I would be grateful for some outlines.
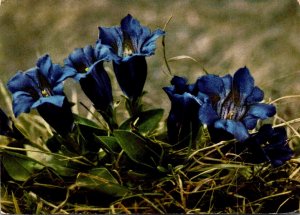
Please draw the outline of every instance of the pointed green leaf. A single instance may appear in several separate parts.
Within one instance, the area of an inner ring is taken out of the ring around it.
[[[128,155],[130,159],[137,163],[151,168],[156,167],[157,159],[158,161],[159,157],[153,150],[149,148],[147,142],[142,138],[136,134],[133,133],[128,131],[120,130],[114,130],[114,135],[118,141],[118,142],[123,150]]]
[[[14,180],[21,181],[26,181],[33,174],[39,170],[41,170],[44,166],[40,163],[24,155],[17,153],[5,151],[7,152],[3,153],[2,160],[3,165],[7,172]]]
[[[118,143],[117,139],[115,137],[111,136],[96,136],[95,138],[99,140],[101,145],[109,151],[112,152],[119,153],[121,150],[120,145]]]
[[[125,130],[129,130],[132,122],[133,123],[136,122],[134,126],[137,127],[139,132],[145,134],[149,133],[155,129],[156,129],[163,116],[164,110],[162,109],[151,109],[153,110],[149,110],[139,113],[138,116],[129,119],[124,122],[120,127],[120,129]]]
[[[90,170],[89,171],[88,173],[92,175],[94,175],[108,180],[112,182],[113,183],[119,184],[118,183],[118,182],[113,176],[107,169],[103,167],[98,167],[100,168],[94,168]]]
[[[103,178],[103,175],[96,175],[84,173],[79,173],[78,175],[75,184],[70,188],[78,188],[90,190],[99,192],[107,194],[113,196],[118,197],[122,197],[128,193],[130,192],[126,187],[119,185],[121,184],[116,183],[115,179],[113,180],[107,179],[107,175],[106,174]]]
[[[97,129],[101,129],[98,124],[93,121],[90,120],[75,114],[73,114],[75,123],[81,125],[88,127],[94,128]]]

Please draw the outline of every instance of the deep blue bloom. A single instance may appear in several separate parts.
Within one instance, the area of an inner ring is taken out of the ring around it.
[[[254,80],[249,71],[246,67],[240,69],[233,75],[235,76],[228,75],[221,77],[214,75],[206,75],[199,78],[196,83],[194,91],[202,93],[204,104],[200,106],[199,117],[203,124],[207,124],[214,142],[234,137],[239,141],[245,141],[249,136],[248,130],[254,129],[259,119],[266,119],[273,116],[276,112],[276,108],[272,105],[260,103],[263,99],[264,95],[263,91],[254,85]]]
[[[149,28],[140,25],[139,21],[135,19],[129,14],[121,20],[121,26],[108,28],[104,27],[99,27],[99,41],[103,44],[108,45],[113,48],[114,53],[119,59],[113,61],[114,71],[118,82],[125,95],[131,99],[134,100],[141,96],[147,75],[147,64],[145,58],[147,56],[153,55],[156,47],[155,43],[158,37],[164,35],[165,32],[159,29],[151,32]]]
[[[73,117],[69,103],[63,92],[63,80],[74,74],[67,72],[63,72],[62,68],[56,64],[53,65],[49,55],[45,55],[39,59],[36,67],[30,69],[25,72],[19,72],[13,77],[9,81],[7,85],[9,90],[13,95],[13,112],[17,118],[22,112],[28,113],[31,109],[36,108],[42,117],[60,134],[65,134],[71,131],[73,126]]]
[[[167,121],[168,134],[169,142],[174,145],[174,144],[178,144],[187,146],[190,142],[192,140],[196,138],[200,125],[200,121],[198,116],[200,104],[198,100],[195,96],[191,94],[192,85],[188,85],[186,79],[181,77],[175,76],[170,83],[174,86],[165,87],[163,88],[169,97],[171,102],[171,109]]]
[[[290,160],[293,155],[293,151],[289,148],[287,134],[285,128],[283,127],[272,128],[272,125],[266,124],[261,127],[257,133],[253,134],[243,143],[247,148],[248,157],[247,161],[253,163],[271,162],[272,166],[277,167],[283,165],[286,161]]]
[[[75,80],[79,81],[82,89],[87,96],[93,103],[96,109],[103,114],[112,115],[112,105],[113,101],[112,90],[110,79],[108,75],[103,66],[104,61],[116,60],[117,58],[111,51],[109,46],[103,45],[98,42],[95,49],[91,46],[87,46],[83,48],[78,48],[74,50],[64,62],[65,63],[64,70],[67,73],[73,73]]]

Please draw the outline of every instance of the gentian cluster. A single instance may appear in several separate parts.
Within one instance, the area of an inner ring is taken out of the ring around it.
[[[72,131],[74,124],[73,115],[71,111],[71,107],[63,91],[63,81],[71,77],[80,83],[82,89],[86,95],[92,102],[97,110],[108,124],[111,130],[118,126],[114,118],[112,88],[109,76],[104,68],[104,62],[112,62],[116,78],[122,90],[132,103],[134,104],[142,94],[147,74],[147,64],[145,58],[147,56],[153,55],[155,50],[155,43],[158,37],[164,34],[164,31],[158,30],[151,32],[149,28],[141,26],[138,20],[134,19],[130,14],[121,20],[121,26],[108,28],[99,27],[100,32],[99,37],[94,47],[90,45],[83,48],[77,48],[65,59],[63,67],[52,63],[49,55],[45,55],[38,60],[36,67],[32,68],[25,72],[18,72],[7,84],[8,88],[13,95],[13,110],[16,118],[23,112],[27,113],[32,109],[36,108],[40,115],[60,134],[64,136]]]
[[[262,103],[264,95],[263,91],[254,85],[254,80],[246,66],[237,70],[233,77],[229,74],[222,77],[210,74],[199,77],[195,84],[187,85],[187,80],[183,78],[175,76],[171,82],[172,86],[163,88],[171,100],[171,109],[167,120],[169,142],[176,145],[191,136],[195,139],[199,125],[207,125],[212,141],[217,142],[234,138],[240,142],[252,141],[256,142],[255,146],[263,151],[265,156],[263,156],[264,160],[270,160],[274,166],[279,165],[291,157],[291,152],[283,140],[286,136],[282,130],[267,128],[268,134],[264,136],[268,139],[261,138],[266,132],[265,126],[257,135],[250,135],[248,131],[255,128],[258,120],[263,120],[275,115],[276,110],[273,105]],[[287,153],[280,158],[278,153],[281,149]],[[261,145],[266,143],[270,139],[271,144],[260,149]]]

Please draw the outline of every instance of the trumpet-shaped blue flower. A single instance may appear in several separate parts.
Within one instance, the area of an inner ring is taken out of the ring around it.
[[[7,85],[9,90],[13,95],[13,112],[17,118],[22,112],[28,113],[31,109],[36,108],[42,117],[60,134],[65,134],[71,131],[73,126],[73,117],[69,103],[63,92],[63,80],[74,74],[67,72],[63,72],[62,68],[56,64],[53,65],[49,55],[45,55],[39,59],[37,63],[37,67],[29,69],[25,72],[19,72],[13,77],[9,81]]]
[[[247,161],[253,163],[271,162],[272,166],[277,167],[283,165],[286,161],[290,160],[293,155],[293,151],[289,148],[288,141],[286,131],[284,127],[272,128],[272,125],[266,124],[261,127],[257,133],[253,134],[248,138],[244,144],[247,148],[248,157]]]
[[[234,136],[237,140],[242,141],[246,140],[249,136],[248,130],[254,129],[259,119],[266,119],[272,116],[276,113],[276,108],[272,105],[260,103],[263,99],[264,95],[263,91],[254,85],[254,80],[249,71],[246,67],[245,67],[238,70],[234,75],[235,76],[228,75],[221,77],[214,75],[206,75],[198,79],[195,86],[195,90],[202,93],[206,99],[203,105],[201,105],[199,112],[199,118],[203,124],[207,124],[211,132],[213,141],[215,142],[226,139]]]
[[[65,65],[64,69],[66,73],[72,73],[75,80],[79,81],[82,89],[87,96],[93,103],[96,109],[102,113],[107,114],[110,116],[112,115],[112,105],[113,101],[112,90],[110,79],[108,75],[103,66],[104,61],[116,60],[117,58],[111,51],[109,46],[103,45],[98,42],[95,49],[91,46],[87,46],[84,48],[78,48],[73,51],[65,61],[64,60]]]
[[[108,28],[104,27],[99,27],[99,41],[103,44],[108,45],[112,48],[114,53],[118,58],[118,60],[114,60],[113,63],[114,71],[118,82],[122,90],[126,96],[135,101],[142,93],[147,74],[147,66],[145,58],[147,56],[153,55],[156,47],[155,43],[158,37],[164,35],[165,32],[159,29],[151,32],[149,28],[140,25],[139,21],[135,19],[129,14],[121,20],[121,26]]]
[[[171,102],[171,109],[167,121],[168,134],[169,142],[173,144],[188,145],[191,139],[195,138],[198,132],[200,124],[200,121],[198,116],[200,104],[198,100],[195,96],[191,94],[192,85],[188,85],[186,79],[181,77],[175,76],[171,82],[172,86],[166,87],[163,88],[169,97]]]

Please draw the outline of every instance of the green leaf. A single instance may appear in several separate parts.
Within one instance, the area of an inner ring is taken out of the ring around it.
[[[107,194],[111,196],[118,197],[122,197],[128,193],[130,192],[129,189],[117,183],[116,184],[116,180],[108,179],[109,178],[106,171],[102,171],[102,173],[97,175],[84,173],[79,173],[78,175],[75,184],[70,187],[74,189],[78,188],[85,189],[93,191],[95,191]]]
[[[41,170],[44,166],[40,163],[24,155],[17,153],[5,151],[3,154],[2,161],[4,167],[12,179],[19,181],[26,181],[33,174],[39,170]]]
[[[91,169],[88,173],[92,175],[94,175],[108,180],[114,183],[118,184],[118,182],[107,169],[103,167],[98,167],[100,168],[95,168]]]
[[[43,119],[41,116],[32,114],[23,113],[14,121],[14,125],[21,134],[34,145],[42,146],[45,141],[51,136],[51,130],[49,126]]]
[[[7,146],[7,145],[16,141],[14,138],[11,138],[6,136],[0,135],[0,146]]]
[[[84,126],[93,128],[97,129],[101,129],[98,124],[93,121],[87,119],[78,115],[74,114],[73,113],[75,123],[79,125],[83,125]]]
[[[137,163],[147,167],[153,168],[157,166],[157,160],[159,159],[159,155],[158,155],[150,148],[145,140],[139,136],[131,132],[122,130],[114,130],[114,135],[116,138],[121,147],[124,151],[129,157],[132,160]]]
[[[95,138],[99,140],[101,145],[109,151],[112,152],[119,153],[121,150],[120,145],[118,143],[117,139],[115,137],[111,136],[96,136]]]
[[[164,110],[162,109],[152,109],[142,112],[141,112],[136,116],[129,119],[124,122],[120,127],[121,130],[129,130],[131,126],[132,123],[136,123],[134,125],[138,130],[140,133],[147,134],[151,132],[155,129],[156,129],[163,116]]]

